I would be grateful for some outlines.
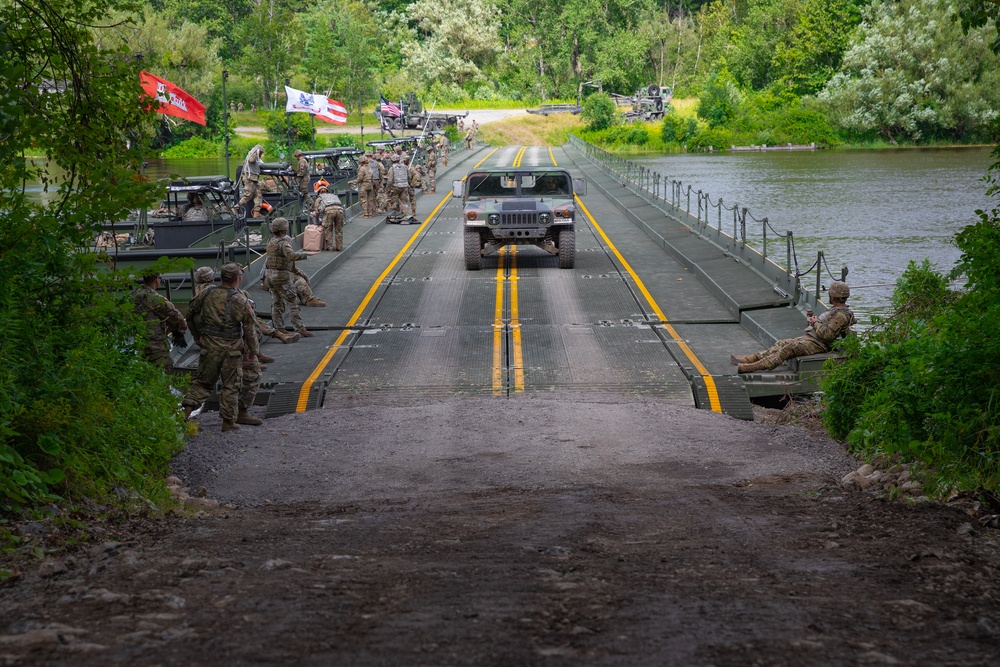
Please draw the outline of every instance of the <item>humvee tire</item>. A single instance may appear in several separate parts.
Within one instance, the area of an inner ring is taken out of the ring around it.
[[[480,270],[482,257],[481,250],[481,238],[478,230],[466,230],[464,233],[464,254],[466,270]]]
[[[570,269],[574,268],[575,260],[575,230],[571,228],[559,230],[558,241],[558,250],[559,268],[564,269]]]

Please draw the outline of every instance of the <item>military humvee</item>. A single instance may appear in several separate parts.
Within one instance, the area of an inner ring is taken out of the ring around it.
[[[576,207],[574,195],[586,195],[586,182],[581,179],[574,182],[568,171],[553,167],[532,168],[500,168],[477,170],[469,173],[465,180],[453,182],[453,197],[463,198],[464,257],[467,270],[480,270],[482,257],[495,252],[505,245],[534,245],[558,257],[560,268],[573,268],[575,261],[575,231]]]

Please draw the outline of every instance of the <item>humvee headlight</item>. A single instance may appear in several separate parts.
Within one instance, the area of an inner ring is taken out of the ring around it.
[[[500,222],[500,217],[498,213],[493,213],[488,215],[488,219],[487,220],[488,224],[493,225],[498,225]]]
[[[477,212],[475,211],[468,211],[466,215],[468,220],[476,220],[477,218]]]
[[[551,221],[551,215],[548,213],[540,213],[538,217],[540,224],[549,224]]]

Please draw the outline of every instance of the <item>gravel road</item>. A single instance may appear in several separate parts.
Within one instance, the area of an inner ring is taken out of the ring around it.
[[[470,122],[474,119],[481,125],[487,124],[515,116],[524,115],[528,112],[524,109],[504,109],[500,110],[480,110],[470,111],[465,121]],[[362,127],[357,125],[345,126],[340,126],[319,122],[316,125],[317,134],[332,134],[345,133],[360,134]],[[265,134],[265,129],[261,127],[249,126],[240,126],[235,128],[237,135]],[[378,122],[373,118],[366,117],[366,123],[364,128],[365,134],[379,134]],[[414,134],[416,131],[406,131],[405,134]],[[458,113],[463,113],[459,109]]]
[[[379,393],[331,400],[324,409],[268,420],[263,426],[221,435],[217,414],[208,414],[172,469],[206,508],[109,528],[106,542],[20,564],[20,573],[0,589],[0,664],[601,665],[995,665],[1000,657],[1000,553],[997,530],[983,527],[960,508],[931,502],[897,503],[840,487],[840,477],[858,467],[838,443],[802,428],[739,421],[650,397],[607,393],[522,395],[510,400],[479,397],[415,400]]]

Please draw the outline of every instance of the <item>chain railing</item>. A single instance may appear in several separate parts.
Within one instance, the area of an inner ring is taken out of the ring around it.
[[[847,267],[841,267],[839,278],[832,273],[823,251],[818,251],[814,262],[806,269],[800,269],[793,231],[778,232],[769,222],[768,217],[757,219],[747,209],[736,204],[726,206],[721,197],[713,202],[709,194],[680,181],[661,174],[643,165],[632,162],[571,135],[569,143],[586,155],[605,172],[614,176],[623,186],[702,236],[722,247],[726,253],[754,268],[773,282],[775,292],[788,297],[793,304],[815,307],[822,291],[824,274],[831,280],[845,280],[848,272]],[[775,262],[773,245],[776,239],[783,239],[784,265]],[[760,234],[761,246],[759,250],[747,244],[748,226]],[[803,288],[803,279],[815,274],[815,292]],[[730,235],[728,221],[730,212],[732,216],[732,227]]]

